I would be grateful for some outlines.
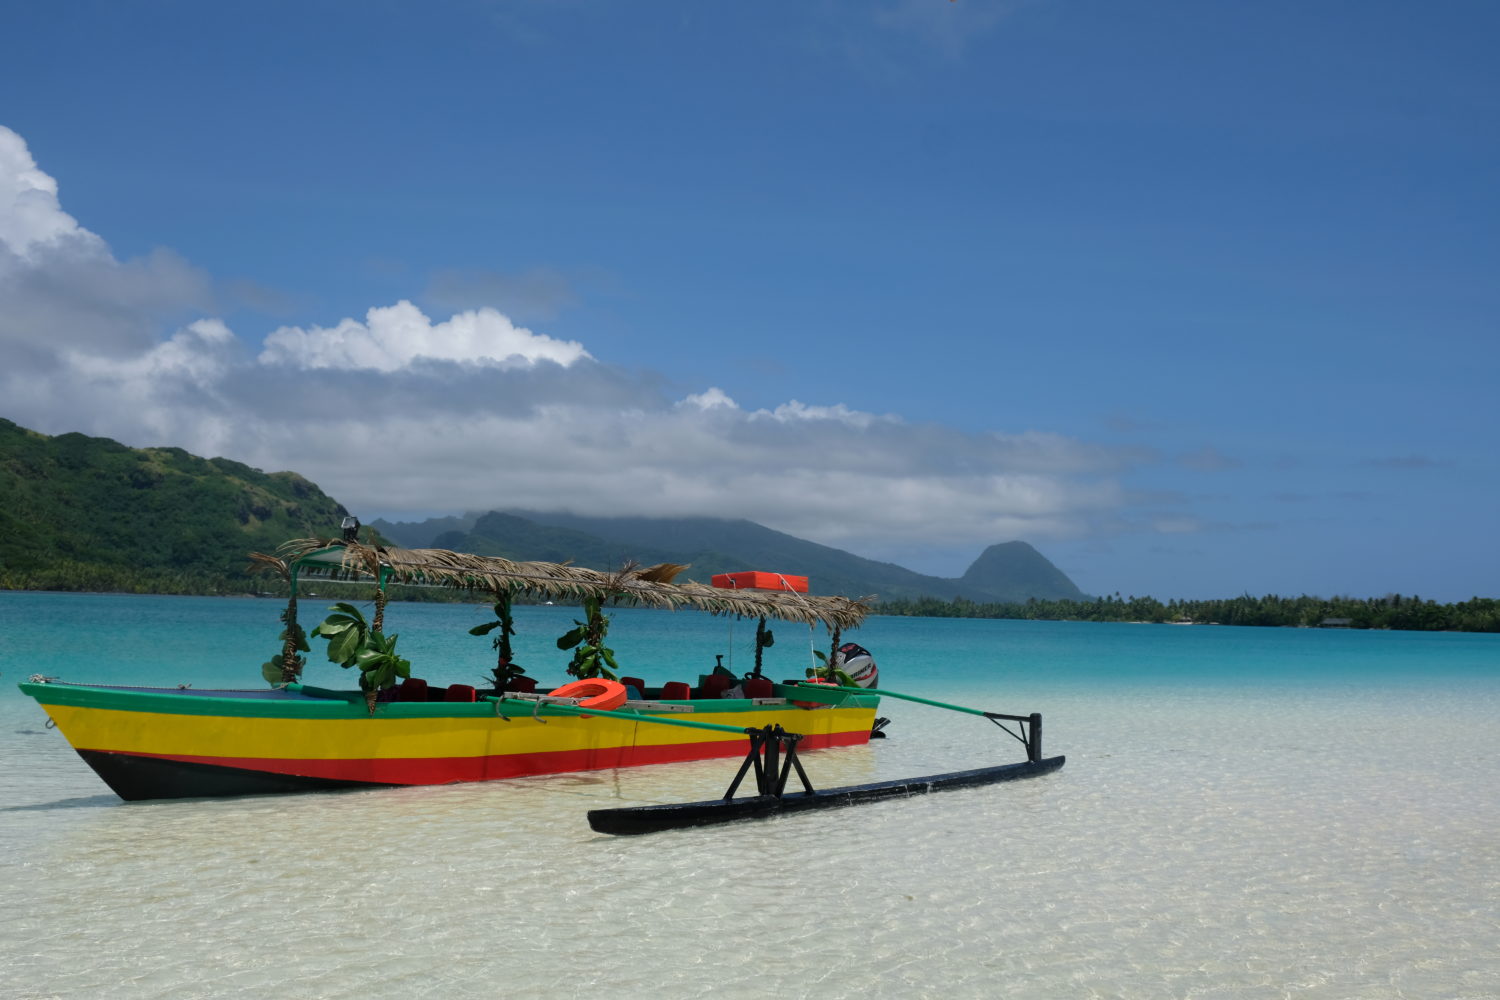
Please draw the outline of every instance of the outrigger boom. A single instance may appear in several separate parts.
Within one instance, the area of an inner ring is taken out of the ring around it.
[[[1035,712],[1027,716],[1005,715],[893,692],[816,685],[821,691],[844,690],[853,693],[873,693],[985,717],[1024,744],[1028,760],[1023,762],[947,773],[815,791],[796,752],[802,734],[786,732],[780,725],[744,729],[751,742],[746,756],[722,799],[593,810],[588,812],[589,825],[597,832],[619,835],[638,835],[671,829],[769,817],[783,813],[844,806],[955,788],[983,785],[1037,776],[1057,770],[1065,764],[1065,756],[1041,757],[1041,715]],[[736,800],[734,796],[743,780],[753,769],[757,794]],[[708,724],[656,717],[645,721],[701,727]],[[786,786],[794,771],[802,786],[801,793],[786,794]],[[1016,722],[1019,732],[1010,729],[1005,722]]]

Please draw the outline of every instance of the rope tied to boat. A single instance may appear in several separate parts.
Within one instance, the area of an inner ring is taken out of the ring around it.
[[[790,583],[783,574],[778,573],[777,576],[785,588],[785,590],[801,603],[809,612],[813,611],[811,603],[799,592]],[[809,629],[809,660],[812,667],[816,670],[818,666],[815,636],[816,638],[816,624],[810,621],[808,625]],[[834,677],[833,672],[834,666],[831,659],[828,664],[830,681]],[[830,626],[836,639],[839,631],[837,627]]]

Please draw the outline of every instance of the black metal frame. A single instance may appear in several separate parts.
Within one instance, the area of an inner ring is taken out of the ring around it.
[[[1038,713],[1033,713],[1027,716],[1019,716],[986,712],[982,714],[1003,731],[1019,741],[1026,749],[1028,762],[1037,762],[1041,760],[1042,716]],[[1018,723],[1019,733],[1004,725],[1005,720]]]
[[[787,732],[779,725],[745,729],[751,743],[745,758],[723,797],[726,802],[732,799],[747,774],[753,767],[758,795],[782,799],[791,773],[794,769],[807,795],[816,794],[797,754],[797,743],[804,738],[802,734]]]

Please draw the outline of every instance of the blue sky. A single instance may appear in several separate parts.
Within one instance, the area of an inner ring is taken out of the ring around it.
[[[1491,55],[1500,15],[1493,3],[1256,3],[929,0],[732,4],[557,2],[9,4],[0,24],[0,415],[51,434],[73,430],[302,471],[369,520],[505,506],[739,517],[928,572],[957,576],[988,543],[1027,539],[1090,592],[1201,598],[1250,593],[1414,593],[1446,601],[1500,594],[1496,404],[1500,64]]]

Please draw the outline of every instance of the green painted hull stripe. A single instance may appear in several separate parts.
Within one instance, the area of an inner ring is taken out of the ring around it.
[[[304,691],[313,697],[280,699],[245,697],[217,697],[169,691],[129,690],[51,683],[20,683],[19,689],[45,706],[51,704],[98,709],[168,714],[252,718],[343,719],[369,717],[362,692],[339,691],[292,685],[287,690]],[[496,706],[492,700],[476,702],[380,702],[377,714],[387,718],[477,718],[496,715]],[[753,713],[786,712],[786,706],[757,706],[747,699],[722,699],[711,702],[713,713]],[[874,707],[879,698],[837,696],[825,700],[853,708]],[[538,715],[562,717],[581,714],[567,706],[542,706]],[[505,709],[507,715],[533,714],[534,704],[507,701]],[[701,701],[692,704],[701,709],[710,703]],[[658,718],[641,713],[630,718]],[[697,723],[705,727],[718,725],[713,723]]]

